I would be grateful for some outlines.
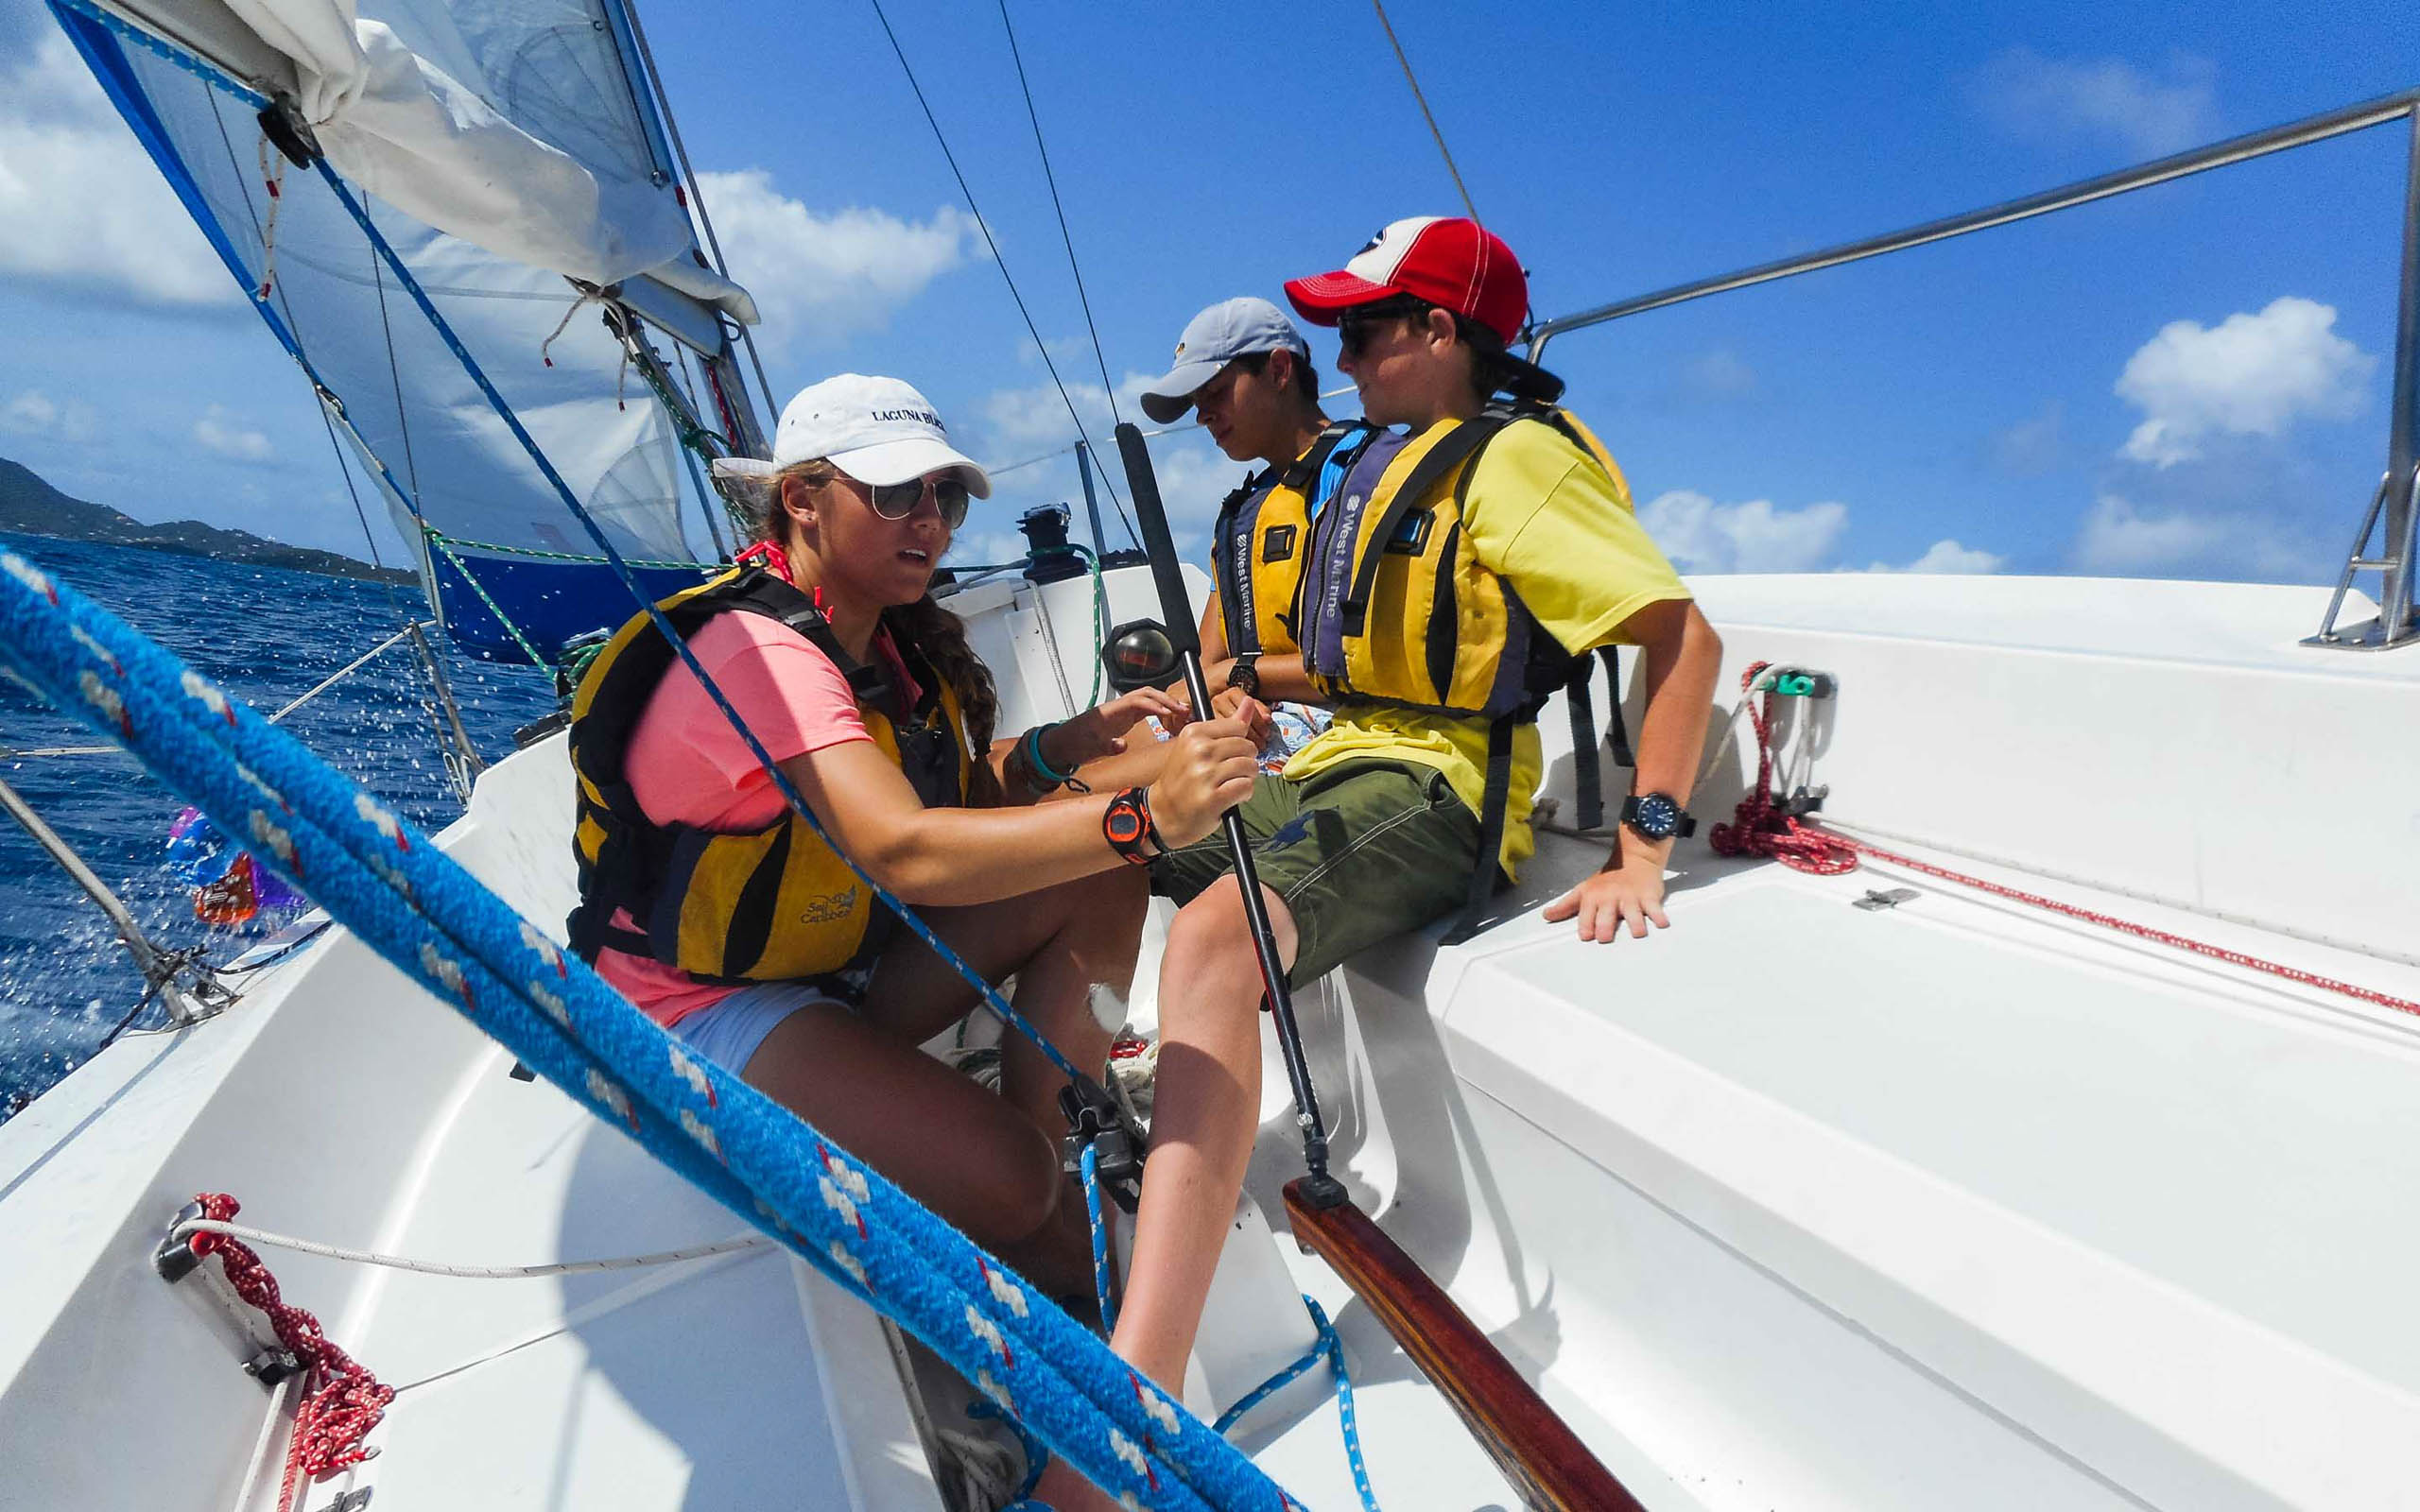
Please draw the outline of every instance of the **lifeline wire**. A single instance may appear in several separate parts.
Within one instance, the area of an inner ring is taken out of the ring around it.
[[[1383,6],[1383,0],[1371,1],[1438,147],[1471,221],[1482,224],[1448,148],[1445,140],[1426,101],[1404,49],[1396,36]]]
[[[1034,102],[1016,41],[1006,0],[998,0],[1001,17],[1052,201],[1101,377],[1103,388],[1112,408],[1114,421],[1122,422],[1122,415],[1106,363],[1105,354],[1082,279],[1062,199],[1055,181]]]
[[[1083,442],[1091,447],[1088,432],[1028,309],[1017,288],[967,182],[879,0],[869,0],[966,201],[982,236],[1052,380]],[[1121,498],[1104,472],[1100,482],[1109,492],[1131,540],[1139,549],[1141,540]]]

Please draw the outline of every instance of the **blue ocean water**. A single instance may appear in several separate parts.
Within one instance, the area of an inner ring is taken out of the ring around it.
[[[428,610],[417,590],[122,547],[0,534],[1,541],[168,647],[266,716]],[[143,983],[106,919],[19,826],[0,815],[0,1119],[78,1065],[142,998]],[[171,874],[164,847],[182,801],[121,752],[103,755],[0,756],[0,773],[120,896],[152,938],[172,948],[204,943],[215,959],[232,958],[264,930],[213,930],[194,918],[191,890]],[[433,832],[460,813],[444,773],[427,678],[406,643],[388,650],[282,723],[319,755]],[[475,662],[440,646],[472,743],[491,762],[512,751],[512,731],[554,708],[551,679],[536,670]],[[13,680],[0,679],[0,747],[9,752],[101,743],[88,727],[60,713]]]

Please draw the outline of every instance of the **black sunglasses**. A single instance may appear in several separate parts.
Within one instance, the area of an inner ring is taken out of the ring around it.
[[[1339,313],[1338,323],[1340,346],[1343,355],[1357,359],[1361,356],[1379,327],[1423,317],[1430,310],[1438,307],[1426,301],[1408,296],[1350,307]]]
[[[867,486],[871,506],[879,517],[892,521],[904,520],[912,515],[929,487],[944,525],[954,531],[963,524],[970,507],[970,493],[964,482],[955,476],[939,479],[919,478],[894,484]]]

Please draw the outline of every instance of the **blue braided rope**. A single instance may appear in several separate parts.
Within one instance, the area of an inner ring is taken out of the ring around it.
[[[1094,1282],[1103,1333],[1115,1332],[1117,1310],[1108,1250],[1108,1237],[1098,1171],[1097,1144],[1087,1141],[1080,1157],[1080,1171],[1089,1224]]]
[[[1255,1407],[1324,1359],[1330,1365],[1335,1380],[1341,1433],[1349,1468],[1365,1512],[1380,1512],[1369,1477],[1358,1429],[1352,1385],[1339,1333],[1317,1301],[1306,1295],[1302,1297],[1316,1327],[1316,1338],[1306,1352],[1246,1394],[1217,1419],[1212,1430],[1223,1435]]]
[[[1126,1365],[1032,1286],[779,1105],[719,1066],[690,1055],[588,969],[511,911],[408,823],[164,650],[13,553],[0,553],[0,651],[55,702],[114,739],[376,950],[573,1097],[848,1290],[894,1317],[1098,1484],[1143,1507],[1271,1511],[1288,1503],[1262,1471]]]
[[[532,438],[370,216],[322,157],[315,163],[324,180],[509,429],[595,543],[609,565],[742,740],[789,807],[909,929],[976,989],[978,1000],[1005,1023],[1027,1037],[1070,1080],[1089,1080],[1031,1022],[1019,1014],[994,988],[898,898],[883,887],[828,835],[823,825],[674,627],[637,581],[628,562]]]

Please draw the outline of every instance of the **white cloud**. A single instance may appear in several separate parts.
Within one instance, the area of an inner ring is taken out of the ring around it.
[[[978,227],[971,216],[952,207],[941,207],[927,219],[913,222],[881,210],[855,206],[822,214],[779,193],[767,170],[750,169],[735,173],[700,173],[698,180],[734,276],[754,295],[764,318],[757,339],[777,350],[879,326],[935,279],[984,252]]]
[[[248,463],[264,463],[271,459],[275,451],[268,437],[260,431],[249,429],[222,405],[213,404],[191,430],[195,441],[208,451],[233,460]]]
[[[1837,502],[1817,503],[1796,510],[1777,508],[1767,499],[1724,506],[1694,490],[1672,490],[1655,497],[1638,512],[1643,525],[1678,568],[1690,573],[1784,573],[1818,570],[1827,563],[1847,524],[1848,507]]]
[[[2216,433],[2277,438],[2300,417],[2340,418],[2354,412],[2376,360],[2332,331],[2338,313],[2333,307],[2290,295],[2275,300],[2257,315],[2236,312],[2213,329],[2190,320],[2172,321],[2133,354],[2117,383],[2116,392],[2147,414],[2121,449],[2122,456],[2165,468],[2201,455],[2200,442]]]
[[[2205,558],[2224,541],[2228,527],[2222,519],[2181,511],[2154,513],[2139,509],[2130,499],[2103,492],[2083,523],[2072,553],[2079,566],[2091,573],[2127,574],[2173,570]]]
[[[1069,383],[1065,400],[1054,385],[1046,384],[994,391],[977,405],[981,441],[976,455],[996,464],[1032,463],[995,475],[995,496],[983,507],[985,520],[1005,524],[1028,507],[1050,503],[1066,503],[1075,516],[1074,537],[1089,541],[1081,490],[1071,449],[1078,436],[1067,404],[1072,400],[1099,453],[1094,460],[1099,472],[1099,506],[1112,549],[1126,544],[1125,531],[1117,517],[1118,500],[1132,507],[1122,463],[1111,441],[1112,414],[1107,393],[1098,383]],[[1155,474],[1177,549],[1186,560],[1207,560],[1206,529],[1221,499],[1249,473],[1249,466],[1228,460],[1200,431],[1183,431],[1150,439]],[[1155,376],[1130,372],[1118,382],[1119,402],[1126,419],[1136,420],[1135,395]],[[971,542],[956,554],[970,560],[1006,559],[974,556]],[[1009,556],[1021,555],[1024,547],[1019,540]]]
[[[1118,384],[1116,410],[1113,411],[1108,393],[1098,382],[1068,381],[1063,397],[1058,386],[1048,382],[1029,387],[996,390],[980,402],[979,414],[992,449],[1006,463],[1054,447],[1073,445],[1079,434],[1068,410],[1071,403],[1095,444],[1107,449],[1115,420],[1120,417],[1142,423],[1137,402],[1140,393],[1157,375],[1129,371]],[[1059,357],[1063,376],[1065,357]]]
[[[1881,562],[1873,563],[1868,571],[1935,575],[1979,575],[1996,573],[2005,564],[2006,557],[1980,549],[1965,547],[1954,539],[1945,539],[1935,542],[1914,560],[1902,567]]]
[[[61,34],[53,32],[17,68],[0,77],[0,272],[105,283],[157,303],[199,305],[234,303],[241,292]]]
[[[0,408],[0,429],[19,434],[44,436],[74,443],[89,441],[99,434],[98,415],[92,405],[79,401],[55,402],[41,390],[25,390]]]
[[[2115,493],[2102,492],[2083,519],[2069,552],[2072,564],[2081,572],[2114,576],[2196,576],[2222,579],[2310,581],[2332,571],[2325,547],[2312,541],[2299,522],[2273,507],[2219,507],[2145,504]]]
[[[2156,74],[2118,59],[2053,59],[2021,47],[1996,56],[1974,79],[1974,97],[1985,112],[2017,136],[2048,141],[2111,140],[2145,158],[2167,155],[2214,137],[2218,133],[2213,66],[2206,60],[2177,54]]]
[[[1730,350],[1718,347],[1685,362],[1681,369],[1684,390],[1696,397],[1710,400],[1740,399],[1754,393],[1758,386],[1758,377],[1753,367]]]
[[[1992,460],[2007,472],[2021,476],[2038,475],[2057,468],[2064,453],[2065,404],[2054,398],[2032,417],[1992,434],[1988,448]]]

